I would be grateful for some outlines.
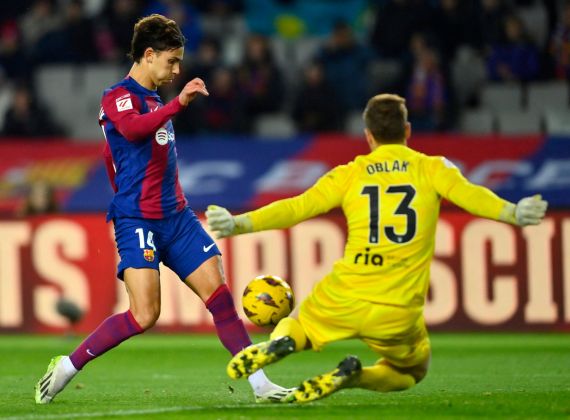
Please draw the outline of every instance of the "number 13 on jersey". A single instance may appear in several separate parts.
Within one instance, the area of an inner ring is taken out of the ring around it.
[[[397,232],[395,227],[391,225],[387,225],[383,226],[384,233],[391,242],[401,244],[409,242],[416,235],[417,216],[416,211],[410,206],[416,194],[416,189],[411,185],[408,184],[404,185],[393,185],[388,187],[382,195],[379,185],[365,185],[360,194],[368,196],[369,206],[369,243],[374,244],[379,244],[379,235],[382,223],[381,218],[381,203],[383,194],[401,194],[402,196],[398,205],[393,214],[396,216],[401,216],[406,218],[404,232]]]

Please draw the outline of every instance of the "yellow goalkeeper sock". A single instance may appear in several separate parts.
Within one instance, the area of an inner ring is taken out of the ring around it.
[[[297,319],[289,317],[285,317],[277,325],[271,334],[269,339],[273,340],[284,336],[288,336],[292,338],[295,342],[296,347],[294,351],[299,351],[304,350],[307,344],[307,338],[303,329],[301,325]]]
[[[400,372],[388,365],[384,364],[378,364],[373,366],[363,368],[362,371],[357,380],[352,386],[380,392],[402,391],[410,388],[414,386],[416,382],[413,376],[409,374],[405,374]]]

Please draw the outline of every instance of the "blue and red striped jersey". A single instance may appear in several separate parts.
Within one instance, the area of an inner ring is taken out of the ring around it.
[[[187,204],[178,177],[176,158],[175,135],[171,118],[183,108],[177,97],[164,106],[156,91],[150,90],[137,83],[133,78],[128,77],[104,91],[99,119],[106,141],[104,153],[109,177],[115,193],[108,212],[108,220],[117,217],[137,217],[153,219],[165,218],[184,209]]]

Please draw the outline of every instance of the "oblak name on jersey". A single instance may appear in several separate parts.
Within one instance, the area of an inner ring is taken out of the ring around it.
[[[379,173],[383,172],[387,173],[392,172],[407,172],[409,163],[408,161],[393,160],[395,161],[389,161],[375,162],[377,163],[367,165],[366,168],[367,172],[371,175],[375,173]]]

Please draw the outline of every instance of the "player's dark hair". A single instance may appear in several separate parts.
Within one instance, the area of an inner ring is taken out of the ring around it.
[[[369,100],[363,114],[363,118],[366,126],[376,141],[382,143],[400,143],[405,140],[406,135],[407,111],[405,104],[405,99],[395,94],[381,94],[373,97]]]
[[[173,50],[184,46],[186,40],[179,27],[175,21],[158,14],[152,14],[138,20],[134,27],[134,32],[131,44],[131,49],[128,55],[133,61],[139,63],[144,54],[144,51],[149,47],[156,51],[162,51]]]

